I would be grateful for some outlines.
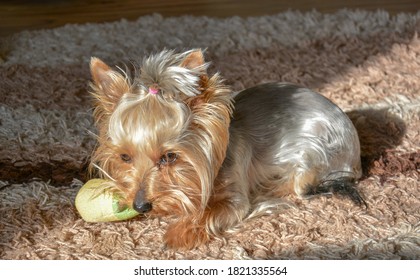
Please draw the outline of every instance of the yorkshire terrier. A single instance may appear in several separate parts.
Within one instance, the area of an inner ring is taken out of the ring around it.
[[[112,181],[112,191],[119,192],[126,203],[142,214],[157,216],[169,216],[173,218],[164,237],[166,244],[174,248],[190,249],[207,242],[210,238],[221,235],[248,217],[275,207],[281,197],[291,194],[304,198],[316,195],[330,193],[348,197],[358,204],[366,203],[355,188],[355,183],[361,176],[360,146],[357,132],[347,115],[328,99],[306,88],[286,83],[271,83],[259,85],[235,94],[225,85],[219,74],[208,75],[208,66],[200,49],[179,53],[166,50],[143,60],[140,71],[132,80],[123,70],[114,70],[97,58],[91,58],[92,87],[96,103],[94,116],[98,129],[98,146],[92,156],[92,166],[99,169],[101,174]]]

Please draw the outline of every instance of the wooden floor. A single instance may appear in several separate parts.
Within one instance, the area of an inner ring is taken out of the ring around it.
[[[420,10],[420,0],[321,0],[317,1],[311,0],[211,0],[54,0],[0,0],[0,36],[12,34],[19,31],[55,27],[70,23],[102,22],[118,20],[122,18],[133,20],[143,15],[159,13],[165,16],[196,15],[204,15],[213,17],[242,16],[257,16],[278,13],[289,9],[305,11],[316,9],[321,12],[332,12],[344,8],[356,9],[357,8],[369,10],[383,9],[393,14],[404,12],[414,13]]]

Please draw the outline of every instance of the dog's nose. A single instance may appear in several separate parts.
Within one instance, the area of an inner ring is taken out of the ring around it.
[[[134,211],[135,210],[141,214],[147,213],[148,212],[152,210],[152,205],[151,203],[147,201],[144,189],[142,189],[137,192],[133,204]]]

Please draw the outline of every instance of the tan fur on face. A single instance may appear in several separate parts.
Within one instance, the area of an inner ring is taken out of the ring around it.
[[[123,193],[127,204],[133,203],[134,196],[139,189],[144,188],[148,198],[153,204],[153,214],[181,216],[187,213],[195,216],[197,221],[202,217],[212,191],[213,183],[224,160],[228,141],[228,132],[231,110],[231,100],[230,91],[223,86],[218,75],[210,77],[202,73],[196,79],[198,95],[174,101],[173,96],[182,96],[182,94],[172,92],[174,87],[160,87],[161,94],[155,95],[147,94],[147,86],[135,86],[126,77],[112,70],[97,59],[92,59],[91,68],[94,81],[94,96],[98,99],[95,116],[99,129],[99,146],[93,155],[92,162],[98,164],[103,173],[115,180],[118,191]],[[195,69],[202,66],[204,62],[201,52],[189,53],[177,67],[184,67],[187,74],[192,76],[195,72],[188,73],[189,68]],[[158,166],[159,158],[168,151],[180,155],[175,164],[166,166]],[[131,159],[130,163],[123,162],[119,156],[126,153]],[[166,78],[165,85],[171,82]]]

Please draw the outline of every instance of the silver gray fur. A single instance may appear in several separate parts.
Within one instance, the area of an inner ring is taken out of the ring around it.
[[[301,198],[316,192],[310,189],[325,182],[349,178],[355,181],[361,177],[361,170],[360,147],[357,132],[351,121],[344,112],[329,100],[321,95],[305,88],[290,84],[280,83],[272,83],[256,86],[245,90],[235,95],[234,110],[230,128],[230,141],[226,159],[224,163],[223,171],[233,177],[232,183],[249,184],[250,191],[268,198],[275,195],[268,185],[281,185],[294,180],[294,190]],[[313,173],[314,179],[310,184],[300,181],[300,177]],[[240,165],[242,170],[238,173]],[[257,178],[248,178],[252,176]]]

